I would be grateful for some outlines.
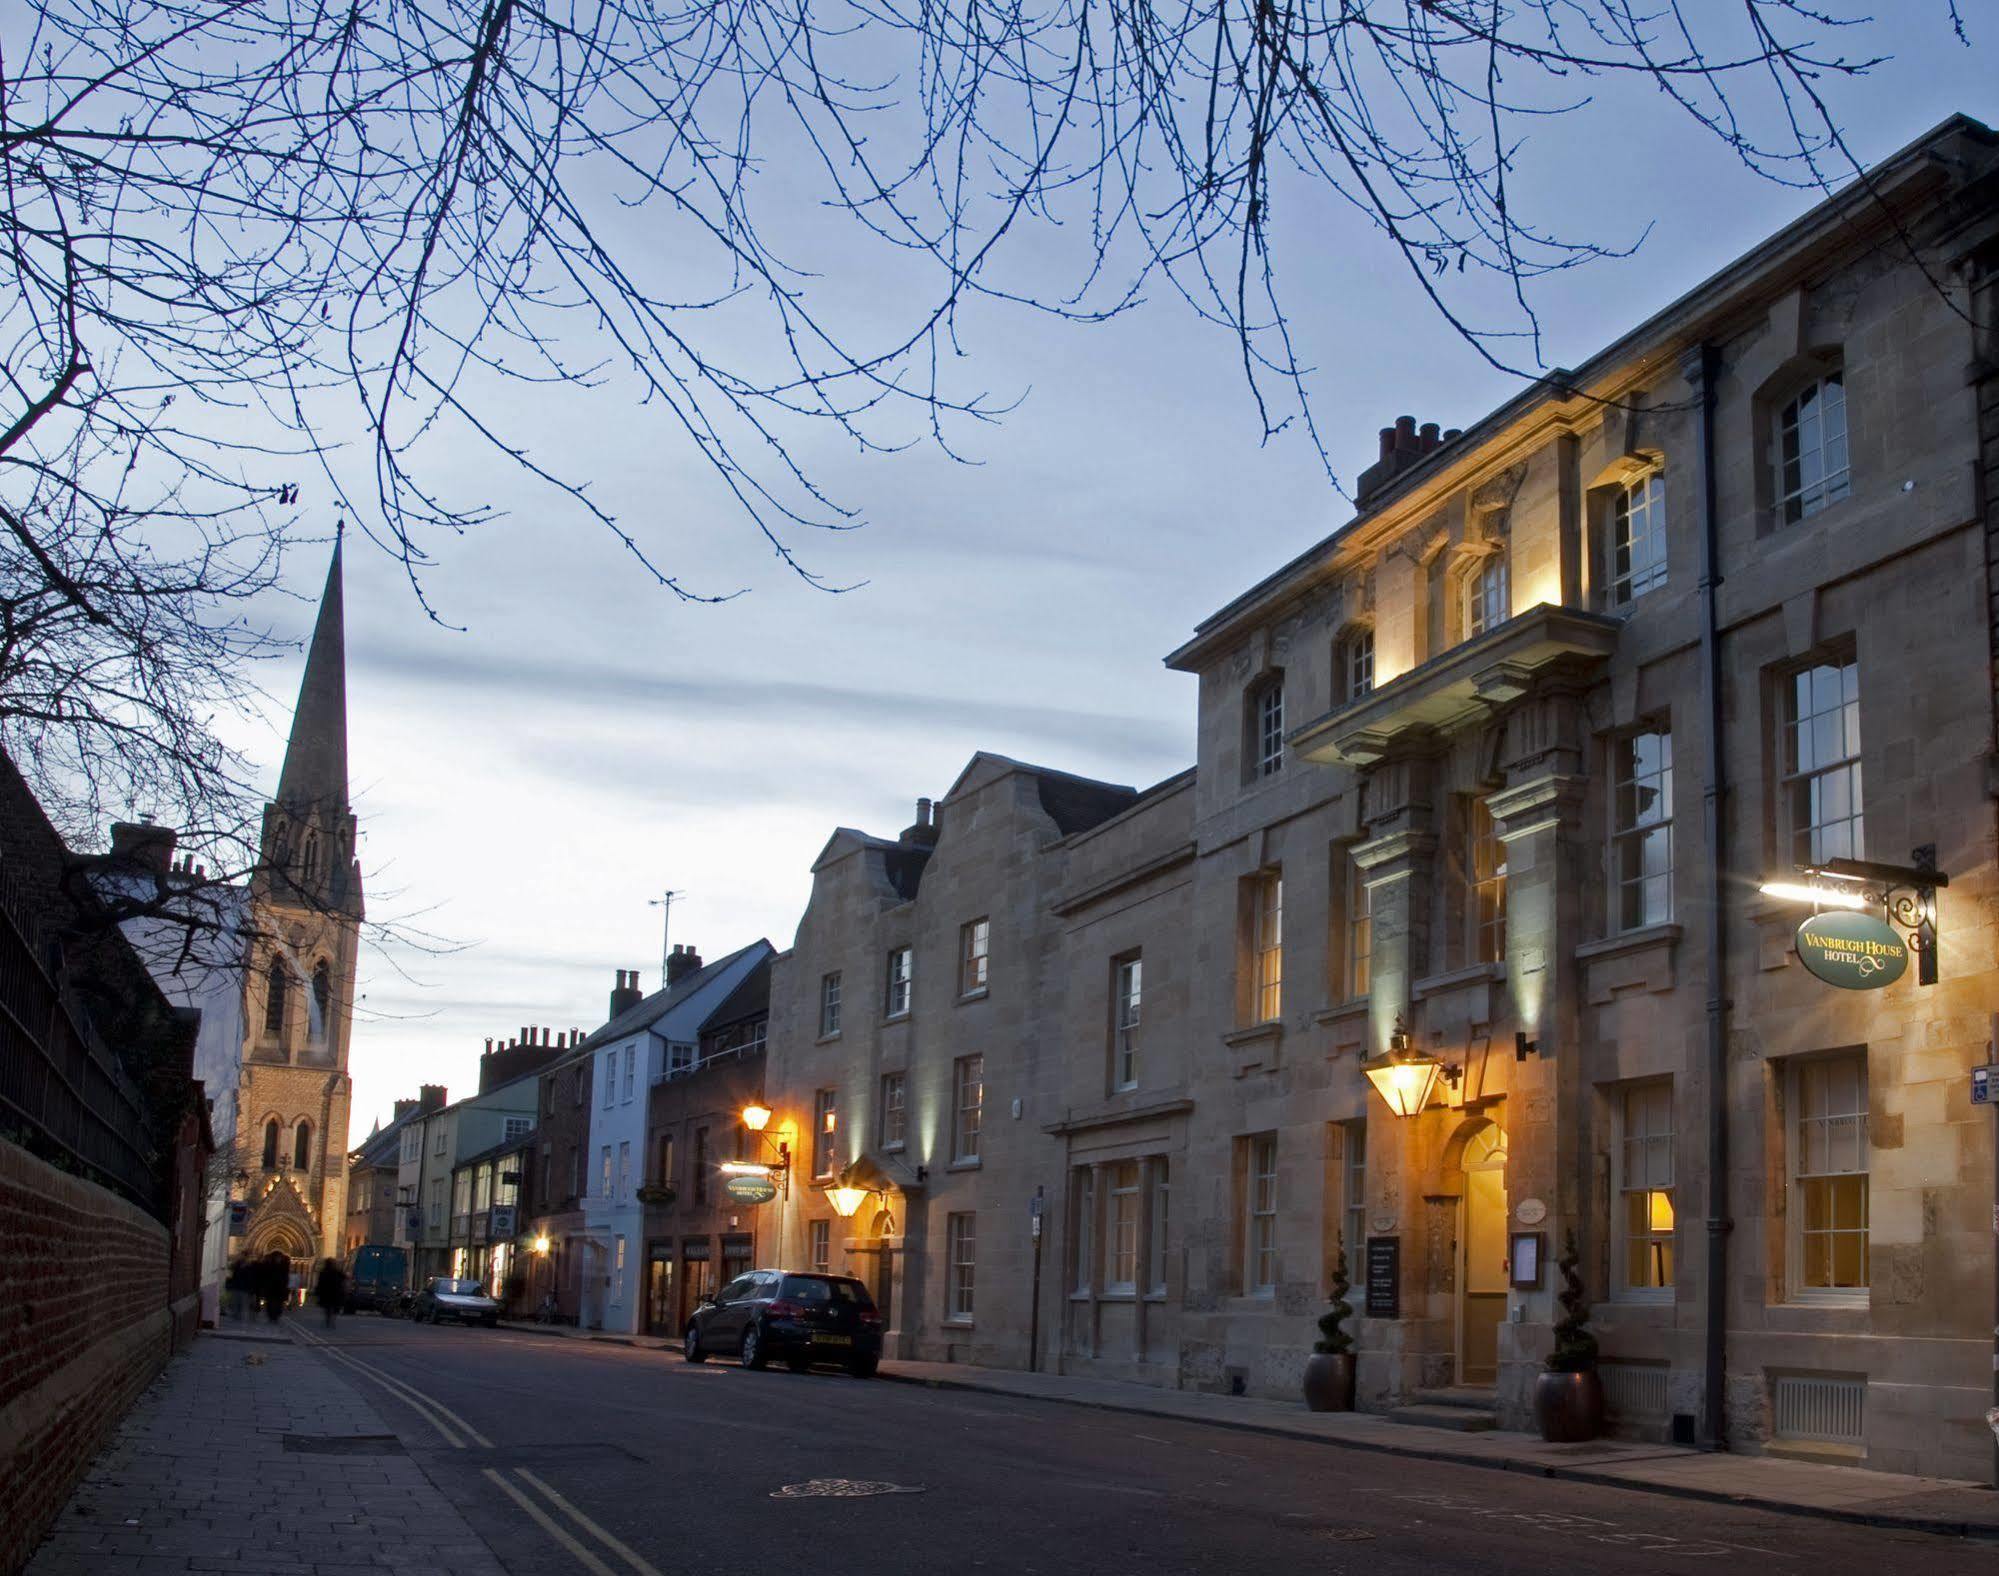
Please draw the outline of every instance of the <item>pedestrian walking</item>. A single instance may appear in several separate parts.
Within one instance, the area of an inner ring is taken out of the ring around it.
[[[288,1259],[283,1253],[274,1251],[266,1256],[259,1267],[261,1271],[259,1291],[268,1320],[274,1323],[281,1319],[289,1293],[290,1272]]]
[[[336,1316],[344,1304],[346,1289],[346,1274],[335,1261],[329,1258],[323,1261],[315,1281],[314,1296],[322,1311],[324,1327],[330,1330],[334,1327]]]

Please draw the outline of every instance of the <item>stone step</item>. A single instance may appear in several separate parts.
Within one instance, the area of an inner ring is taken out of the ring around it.
[[[1484,1412],[1496,1410],[1496,1394],[1494,1388],[1482,1386],[1459,1385],[1417,1390],[1411,1398],[1415,1405],[1455,1407]]]
[[[1474,1410],[1465,1406],[1414,1404],[1398,1408],[1387,1414],[1392,1422],[1467,1433],[1493,1431],[1498,1427],[1496,1414]]]

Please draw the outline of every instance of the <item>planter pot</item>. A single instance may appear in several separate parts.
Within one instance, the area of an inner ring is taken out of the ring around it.
[[[1580,1442],[1597,1438],[1601,1433],[1604,1415],[1604,1399],[1600,1375],[1592,1370],[1583,1372],[1544,1372],[1538,1376],[1535,1394],[1535,1414],[1542,1438],[1548,1442]]]
[[[1337,1355],[1314,1353],[1308,1359],[1303,1378],[1303,1393],[1309,1409],[1318,1412],[1353,1410],[1355,1393],[1354,1357],[1350,1354]]]

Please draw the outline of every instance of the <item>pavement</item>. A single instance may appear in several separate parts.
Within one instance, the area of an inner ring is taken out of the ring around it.
[[[1205,1424],[1427,1460],[1491,1468],[1691,1499],[1946,1535],[1999,1539],[1999,1493],[1984,1485],[1952,1479],[1916,1477],[1825,1463],[1693,1450],[1646,1442],[1603,1440],[1582,1444],[1549,1444],[1533,1434],[1505,1431],[1472,1434],[1400,1423],[1369,1413],[1312,1413],[1299,1403],[1171,1390],[1117,1381],[939,1363],[886,1361],[880,1375],[892,1380]],[[677,1343],[655,1337],[613,1335],[564,1327],[521,1324],[521,1331],[631,1347],[677,1350]]]
[[[502,1576],[504,1566],[424,1471],[368,1399],[326,1362],[294,1342],[283,1325],[238,1327],[204,1334],[172,1362],[129,1412],[27,1567],[27,1576],[183,1576],[183,1572],[239,1576],[353,1576],[382,1571],[424,1576]]]

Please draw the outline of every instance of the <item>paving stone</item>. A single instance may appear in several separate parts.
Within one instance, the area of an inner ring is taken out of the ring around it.
[[[259,1365],[246,1365],[240,1345],[204,1338],[175,1360],[128,1414],[25,1570],[25,1576],[356,1576],[383,1571],[384,1535],[411,1539],[425,1552],[435,1576],[501,1576],[502,1567],[464,1517],[412,1460],[286,1451],[286,1435],[341,1438],[394,1433],[364,1397],[322,1360],[291,1344],[263,1343]]]

